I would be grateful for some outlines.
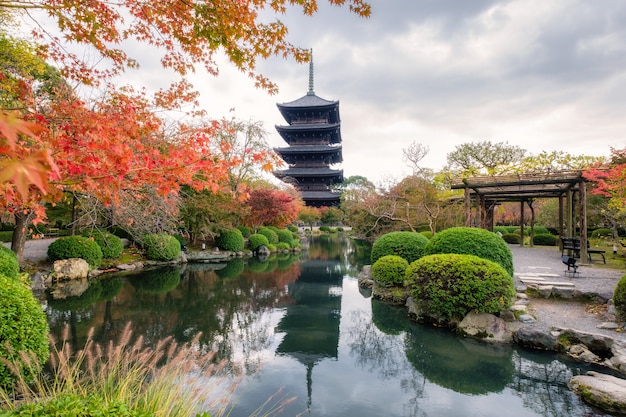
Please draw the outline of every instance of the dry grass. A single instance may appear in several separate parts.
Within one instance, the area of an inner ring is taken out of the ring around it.
[[[199,348],[198,340],[200,335],[185,345],[179,345],[170,337],[160,341],[154,348],[144,346],[143,337],[138,337],[133,343],[131,327],[128,323],[116,344],[112,342],[105,347],[93,342],[90,333],[87,343],[81,351],[73,353],[68,342],[67,331],[58,347],[56,341],[52,340],[52,352],[49,366],[51,371],[45,371],[42,366],[27,355],[22,355],[26,363],[38,376],[34,382],[28,382],[22,379],[13,392],[0,391],[1,408],[11,410],[26,402],[43,402],[62,395],[72,394],[84,398],[90,395],[99,395],[107,401],[121,401],[132,409],[144,411],[158,417],[189,417],[205,411],[214,417],[227,415],[232,407],[230,401],[236,385],[223,371],[228,361],[215,362],[215,351],[206,352]]]

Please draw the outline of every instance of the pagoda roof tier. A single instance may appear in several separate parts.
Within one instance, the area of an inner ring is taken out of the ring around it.
[[[330,123],[336,123],[340,121],[339,114],[339,101],[333,101],[324,99],[319,97],[313,93],[308,93],[308,94],[293,101],[285,103],[277,103],[277,107],[286,121],[291,124],[294,115],[300,115],[307,112],[324,113],[328,113]]]
[[[322,135],[326,134],[330,134],[330,143],[341,143],[340,124],[336,123],[329,124],[325,123],[317,123],[315,124],[300,124],[284,126],[286,125],[276,125],[275,127],[283,139],[288,143],[290,143],[294,141],[298,135],[305,137],[310,137],[316,134]]]
[[[301,178],[329,178],[336,177],[343,178],[343,170],[337,170],[326,167],[304,168],[306,167],[294,167],[283,170],[275,171],[275,175],[280,178],[286,177]]]
[[[338,163],[342,162],[342,146],[316,145],[302,145],[298,146],[294,146],[278,148],[274,148],[274,151],[278,153],[287,163],[292,163],[299,157],[309,158],[314,156],[329,157],[330,159],[330,163]]]
[[[302,198],[307,205],[316,207],[338,205],[340,198],[341,194],[330,191],[302,191]]]

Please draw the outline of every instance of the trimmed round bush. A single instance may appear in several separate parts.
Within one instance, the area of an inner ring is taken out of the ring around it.
[[[93,269],[97,268],[100,264],[103,258],[102,250],[98,244],[94,239],[81,236],[67,236],[59,238],[50,244],[47,251],[47,255],[50,261],[74,258],[80,258],[85,260],[89,265]]]
[[[283,242],[279,242],[275,245],[276,247],[276,249],[280,251],[291,250],[291,246],[289,243]]]
[[[460,320],[471,311],[490,313],[499,313],[511,306],[513,298],[516,294],[513,278],[502,266],[492,261],[477,256],[464,254],[435,254],[425,256],[410,264],[406,271],[406,279],[411,287],[413,296],[425,315],[440,323],[455,320]]]
[[[217,238],[215,242],[220,249],[228,251],[237,252],[244,250],[245,242],[242,232],[238,229],[232,229],[223,231]]]
[[[557,243],[557,236],[555,236],[551,234],[539,234],[534,236],[533,240],[533,244],[535,245],[548,246],[555,246]]]
[[[542,234],[550,234],[549,230],[546,227],[542,226],[534,226],[533,230],[535,236]],[[528,226],[527,228],[528,230],[529,235],[530,233],[530,226]]]
[[[265,236],[270,244],[274,244],[278,243],[278,236],[276,232],[270,228],[266,227],[260,227],[258,230],[258,234],[261,234]]]
[[[284,229],[278,229],[277,234],[279,242],[283,242],[288,244],[291,245],[291,244],[294,239],[294,234],[290,230]]]
[[[419,233],[405,231],[389,232],[383,235],[374,242],[371,251],[371,263],[374,263],[383,256],[388,255],[396,255],[402,257],[410,263],[420,258],[425,254],[424,249],[430,240]]]
[[[145,237],[143,241],[143,245],[145,252],[147,258],[151,260],[164,261],[170,261],[175,259],[180,255],[181,249],[180,242],[173,236],[163,233],[156,234],[150,234]]]
[[[19,352],[32,352],[41,365],[48,360],[49,354],[48,326],[46,316],[42,309],[40,304],[34,297],[30,289],[17,280],[0,274],[0,342],[0,357],[5,358],[10,362],[18,365],[24,373],[24,377],[28,382],[33,376],[28,372],[28,367],[22,368],[23,362]],[[2,361],[0,361],[0,387],[12,387],[17,380],[16,376],[8,370]],[[11,346],[11,351],[7,350],[6,343]]]
[[[104,258],[116,258],[120,256],[124,250],[124,246],[122,241],[120,237],[114,235],[106,231],[96,230],[91,231],[83,232],[83,236],[94,239],[93,240],[97,243],[101,250]]]
[[[484,229],[467,227],[453,227],[437,233],[427,244],[424,253],[430,255],[435,254],[450,253],[474,255],[498,263],[513,277],[513,262],[512,253],[505,241],[494,233]]]
[[[248,238],[252,233],[253,231],[251,227],[241,225],[236,227],[239,231],[240,230],[244,238]]]
[[[507,226],[496,226],[493,228],[493,232],[495,233],[499,233],[498,232],[503,235],[510,233],[509,231],[509,227]]]
[[[16,279],[19,275],[19,264],[17,258],[15,254],[12,250],[8,248],[3,245],[0,245],[0,274],[10,278]]]
[[[385,255],[377,260],[372,266],[371,273],[372,278],[380,284],[384,286],[402,286],[404,283],[406,270],[409,265],[408,261],[401,257],[396,255]]]
[[[522,241],[521,240],[520,234],[512,233],[507,233],[502,235],[502,239],[507,243],[512,244],[518,244]]]
[[[259,247],[264,246],[269,247],[269,242],[266,236],[262,234],[253,234],[249,237],[248,241],[249,243],[249,247],[252,251],[256,251]]]
[[[422,235],[428,239],[430,239],[434,236],[432,232],[428,230],[429,231],[424,231],[418,232]]]
[[[299,230],[298,226],[294,225],[288,225],[287,228],[289,230],[292,232],[296,233],[300,231]]]
[[[319,227],[319,230],[322,232],[330,232],[331,230],[330,226],[324,225],[323,225]]]
[[[613,302],[617,313],[620,318],[626,319],[626,275],[624,275],[619,281],[614,291],[613,296]]]
[[[611,229],[607,228],[597,228],[599,229],[595,229],[591,234],[591,238],[604,238],[613,236],[613,233]]]

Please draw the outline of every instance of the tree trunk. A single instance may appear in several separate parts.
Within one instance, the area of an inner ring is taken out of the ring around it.
[[[15,228],[13,233],[12,238],[11,248],[16,255],[19,263],[22,263],[28,229],[28,226],[34,216],[34,212],[25,212],[20,211],[14,214],[15,222]]]

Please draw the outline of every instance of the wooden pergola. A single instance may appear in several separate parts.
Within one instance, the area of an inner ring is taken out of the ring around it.
[[[463,179],[461,183],[452,185],[452,189],[464,189],[465,221],[465,226],[472,226],[472,207],[475,211],[476,226],[493,231],[494,217],[494,210],[497,205],[506,202],[519,202],[521,213],[521,232],[523,237],[524,229],[524,204],[528,204],[531,208],[531,224],[534,224],[534,211],[531,204],[537,198],[558,198],[559,204],[559,236],[574,237],[576,231],[575,226],[580,228],[580,260],[585,263],[588,258],[587,245],[587,230],[586,181],[582,174],[583,170],[570,170],[541,173],[495,176],[472,177]],[[578,201],[578,211],[574,209]],[[523,247],[523,238],[520,243]]]

